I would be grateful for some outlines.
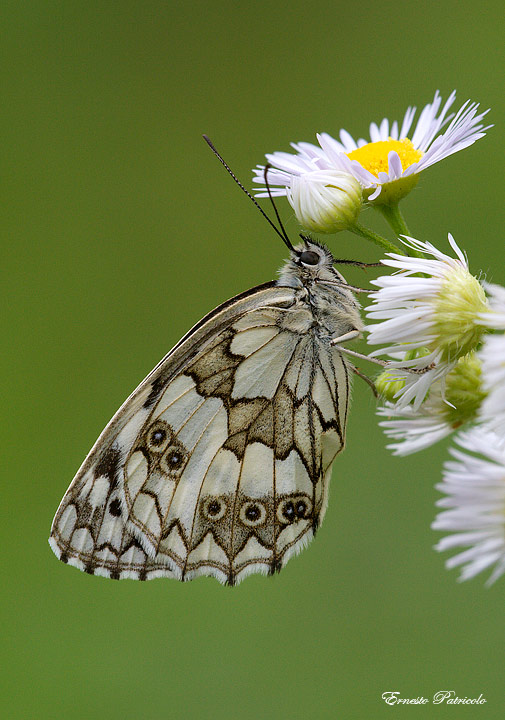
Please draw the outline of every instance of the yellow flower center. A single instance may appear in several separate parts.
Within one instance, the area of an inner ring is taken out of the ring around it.
[[[376,177],[378,178],[379,172],[388,172],[388,154],[392,151],[396,151],[400,159],[403,171],[415,162],[419,161],[423,155],[422,151],[416,149],[408,138],[397,140],[390,138],[386,141],[380,141],[367,144],[347,154],[350,159],[358,161],[361,165]]]
[[[476,323],[480,314],[488,311],[488,304],[484,290],[477,278],[473,277],[466,268],[462,267],[448,272],[443,282],[434,306],[436,319],[435,324],[437,336],[432,345],[432,349],[438,348],[442,350],[444,360],[451,361],[459,358],[477,348],[485,329]]]
[[[445,393],[445,401],[441,404],[444,410],[445,419],[453,429],[457,429],[467,422],[474,420],[482,402],[487,394],[482,387],[481,364],[473,351],[459,359],[457,366],[446,376]]]

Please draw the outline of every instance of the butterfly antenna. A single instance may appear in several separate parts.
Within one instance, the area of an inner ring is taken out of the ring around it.
[[[281,223],[282,233],[264,211],[255,199],[238,179],[231,169],[219,153],[208,136],[204,134],[203,137],[213,152],[231,176],[238,185],[254,204],[274,230],[288,247],[290,250],[294,251],[294,248],[289,240]],[[274,204],[277,219],[280,221],[277,211]],[[267,183],[267,189],[270,197],[270,190]]]
[[[282,234],[283,240],[290,250],[295,251],[290,241],[283,224],[276,206],[272,195],[270,186],[267,175],[269,170],[272,166],[268,163],[264,168],[264,179],[269,198],[274,210],[275,215],[280,227]]]

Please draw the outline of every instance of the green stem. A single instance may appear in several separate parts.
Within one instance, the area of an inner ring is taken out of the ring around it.
[[[393,252],[405,255],[405,251],[394,243],[369,229],[358,223],[355,223],[354,225],[348,228],[353,233],[373,242],[387,252]]]
[[[399,207],[399,202],[389,204],[374,204],[373,207],[380,212],[391,227],[396,235],[410,235],[410,232]]]
[[[396,235],[399,236],[403,235],[410,236],[410,232],[399,206],[398,202],[390,204],[374,204],[373,207],[380,212],[391,227]],[[424,258],[424,254],[412,248],[405,246],[404,254],[414,257]]]

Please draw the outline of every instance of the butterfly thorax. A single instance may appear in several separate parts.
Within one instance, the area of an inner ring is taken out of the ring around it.
[[[306,242],[302,245],[297,246],[289,259],[281,269],[277,285],[291,287],[296,290],[296,303],[312,315],[312,326],[320,338],[329,340],[356,329],[361,330],[363,326],[359,312],[360,306],[348,288],[345,279],[333,266],[334,259],[330,251],[324,246],[314,242]]]

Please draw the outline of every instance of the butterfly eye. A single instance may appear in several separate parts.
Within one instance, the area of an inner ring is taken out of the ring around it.
[[[319,254],[313,251],[307,250],[309,251],[303,251],[300,255],[300,260],[304,265],[314,266],[318,264],[320,260]]]

